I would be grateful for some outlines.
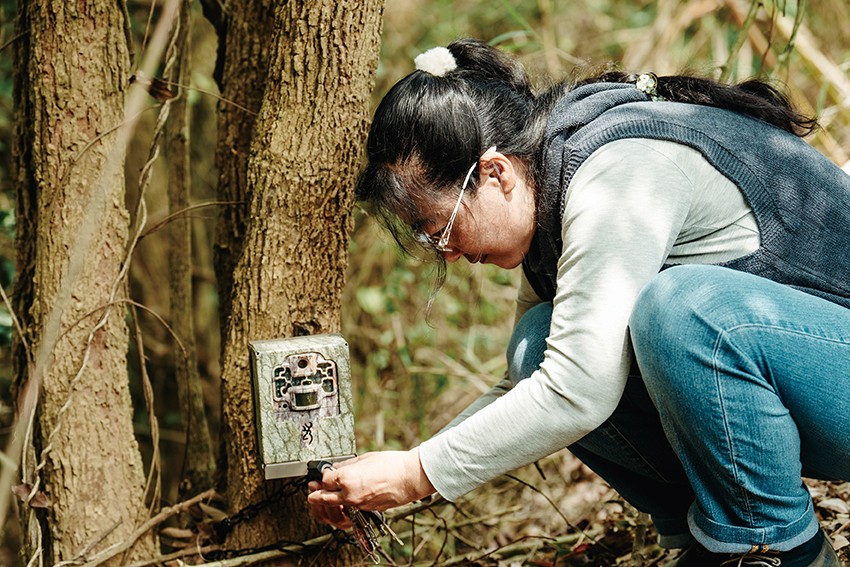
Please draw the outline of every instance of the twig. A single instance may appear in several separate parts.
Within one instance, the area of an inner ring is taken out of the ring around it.
[[[806,0],[798,0],[794,20],[792,31],[788,35],[786,47],[782,54],[779,55],[780,65],[788,66],[789,56],[794,49],[796,37],[802,23],[806,9]],[[783,11],[783,16],[785,15]]]
[[[65,169],[60,177],[59,186],[64,185],[73,167],[80,158],[97,142],[103,139],[109,135],[124,128],[132,125],[136,123],[143,113],[161,106],[160,104],[152,105],[140,110],[133,116],[125,116],[125,119],[91,139],[70,159]]]
[[[181,89],[190,90],[207,95],[219,101],[239,109],[253,116],[258,116],[258,113],[251,110],[235,102],[221,96],[211,91],[210,91],[189,85],[184,85],[174,81],[163,79],[164,83],[170,86],[175,86]]]
[[[495,518],[499,518],[526,508],[522,505],[517,505],[512,507],[476,517],[469,518],[461,522],[453,523],[450,525],[446,522],[444,518],[435,515],[436,518],[441,521],[446,529],[454,529],[482,523]],[[418,524],[427,527],[437,527],[433,524],[422,523],[422,520],[418,520]]]
[[[244,204],[246,201],[209,201],[192,205],[170,214],[147,229],[140,236],[140,240],[163,228],[163,227],[176,218],[186,213],[196,209],[214,206],[233,205]]]
[[[84,320],[96,314],[102,310],[112,307],[119,304],[126,304],[141,309],[156,319],[171,336],[185,354],[186,350],[180,338],[166,321],[157,312],[143,304],[127,298],[122,298],[97,307],[79,318],[68,327],[59,338],[61,338],[77,325],[81,324]]]
[[[761,2],[757,0],[750,0],[750,7],[746,17],[737,35],[734,43],[729,52],[727,60],[723,66],[720,78],[721,81],[728,81],[733,69],[733,59],[737,56],[747,37],[747,35],[754,22],[760,6]]]
[[[125,39],[128,49],[128,58],[132,65],[136,65],[135,56],[135,52],[132,34],[131,23],[127,2],[123,0],[120,4],[124,20],[123,29]]]
[[[484,546],[473,541],[469,538],[465,536],[460,532],[458,530],[446,527],[445,531],[448,537],[449,534],[464,544],[468,547],[481,553],[485,552]]]
[[[91,543],[72,560],[62,561],[56,564],[54,567],[61,567],[74,565],[74,566],[83,564],[85,561],[85,557],[100,543],[110,534],[119,527],[123,520],[118,520],[109,528]]]
[[[436,566],[439,559],[442,555],[448,542],[448,529],[444,529],[444,536],[439,550],[434,560],[433,565]],[[446,521],[441,517],[436,515],[433,510],[429,510],[432,514],[443,522],[444,527],[446,527]]]
[[[203,567],[237,567],[255,564],[291,556],[300,552],[309,547],[316,547],[325,545],[331,541],[335,537],[333,533],[329,533],[297,544],[288,545],[280,548],[242,556],[224,560],[205,563]]]
[[[149,507],[149,514],[160,505],[161,491],[161,465],[159,443],[159,434],[158,421],[156,416],[153,389],[146,365],[144,343],[137,311],[133,306],[133,322],[143,388],[145,403],[148,414],[152,448],[151,464],[144,492],[146,496],[154,486]]]
[[[1,285],[0,287],[0,295],[9,313],[20,340],[24,347],[28,359],[31,360],[31,353],[29,345],[22,328],[11,304]]]
[[[539,489],[531,484],[511,474],[506,474],[505,476],[523,485],[544,497],[560,516],[568,527],[575,530],[580,531],[577,527],[572,525],[572,524],[566,516],[560,509],[558,506],[549,496]]]
[[[124,567],[147,567],[153,565],[160,565],[181,558],[191,556],[198,556],[202,558],[205,554],[221,550],[220,545],[211,545],[203,547],[187,548],[179,551],[145,560],[128,564]]]
[[[636,528],[632,551],[632,567],[643,567],[645,564],[644,552],[646,544],[646,537],[649,520],[649,515],[643,512],[638,512],[636,524]]]
[[[143,53],[147,47],[148,39],[150,31],[151,24],[157,3],[156,0],[153,0],[150,4],[149,12],[142,41],[141,49]]]
[[[0,47],[0,52],[1,52],[11,45],[16,41],[29,34],[29,31],[24,31],[12,37]]]

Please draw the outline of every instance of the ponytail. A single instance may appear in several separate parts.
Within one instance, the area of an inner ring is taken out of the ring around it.
[[[657,95],[671,101],[718,107],[748,115],[773,125],[795,135],[802,137],[810,134],[818,128],[817,120],[801,113],[794,109],[786,95],[764,81],[754,79],[736,84],[728,84],[710,79],[685,75],[657,76]],[[619,72],[608,72],[579,82],[578,85],[600,82],[635,83],[638,77],[634,74]]]

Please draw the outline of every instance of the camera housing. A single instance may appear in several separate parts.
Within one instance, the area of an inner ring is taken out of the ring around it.
[[[322,334],[309,336],[253,341],[249,343],[258,445],[266,479],[272,479],[307,475],[307,462],[316,460],[335,461],[347,459],[355,455],[354,427],[352,404],[349,351],[347,343],[340,334]]]

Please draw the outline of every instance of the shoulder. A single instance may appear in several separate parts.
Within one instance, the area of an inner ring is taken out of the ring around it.
[[[654,184],[661,182],[673,182],[680,184],[684,181],[692,182],[699,176],[717,172],[699,151],[685,144],[666,140],[645,138],[623,138],[605,144],[596,149],[580,166],[572,180],[571,186],[583,186],[587,181],[605,179],[611,181],[621,181],[617,184],[627,184],[633,181],[641,185]]]

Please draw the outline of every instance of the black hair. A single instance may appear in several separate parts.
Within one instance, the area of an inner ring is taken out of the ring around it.
[[[588,78],[560,83],[535,97],[523,67],[514,58],[478,40],[462,39],[447,46],[458,66],[439,77],[418,69],[399,81],[384,98],[377,109],[367,141],[368,164],[358,180],[357,198],[371,204],[371,208],[404,250],[410,251],[412,231],[428,220],[420,204],[433,202],[439,193],[450,190],[456,195],[470,166],[478,161],[485,149],[496,145],[500,152],[520,159],[528,168],[532,188],[536,187],[542,175],[539,158],[547,119],[552,108],[565,92],[580,85],[599,82],[635,83],[638,75],[621,72],[603,72]],[[719,107],[750,115],[799,136],[807,135],[817,128],[817,121],[794,110],[787,97],[766,82],[750,80],[734,85],[689,75],[658,76],[657,92],[666,100]],[[445,265],[442,254],[435,254],[438,261],[438,288],[444,279]],[[475,192],[474,178],[467,190]]]
[[[447,46],[458,66],[440,77],[418,69],[397,83],[385,96],[376,111],[367,142],[368,165],[361,174],[357,186],[357,199],[366,201],[404,250],[412,242],[410,228],[428,221],[421,209],[420,202],[433,202],[436,195],[445,190],[460,191],[460,184],[470,168],[489,147],[495,146],[503,153],[530,159],[537,147],[523,147],[525,125],[533,110],[535,98],[524,68],[512,57],[478,40],[462,39]],[[473,194],[477,186],[475,175],[466,189]]]
[[[657,85],[657,93],[666,100],[718,107],[749,115],[796,135],[802,137],[812,133],[818,126],[817,120],[795,110],[786,95],[768,83],[761,80],[752,79],[736,84],[727,84],[707,78],[688,75],[658,76]],[[599,82],[626,83],[636,83],[638,74],[610,71],[579,81],[578,85]]]

